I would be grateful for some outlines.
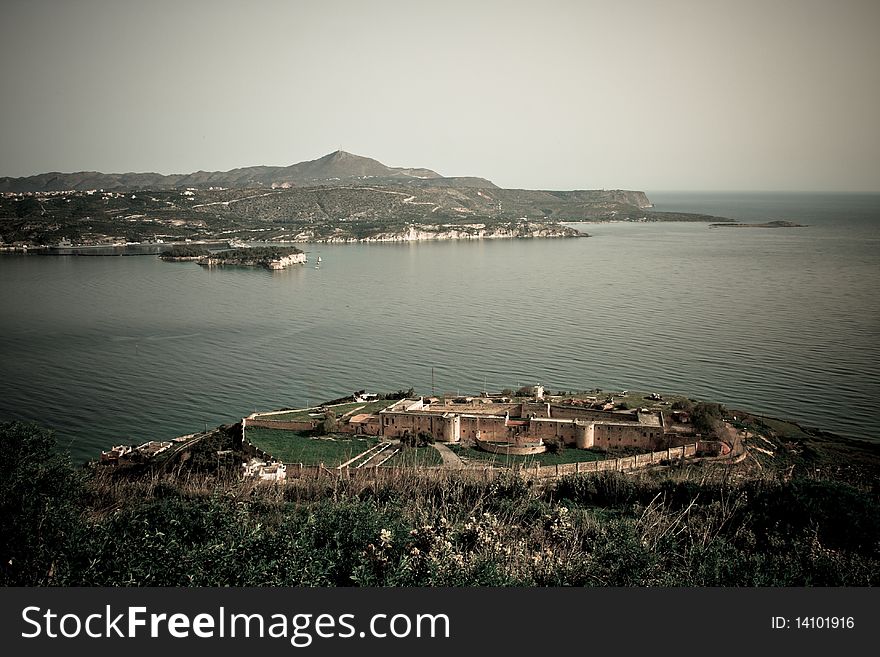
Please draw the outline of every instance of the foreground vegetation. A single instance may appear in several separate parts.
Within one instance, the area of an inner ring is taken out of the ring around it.
[[[51,432],[19,422],[0,425],[0,583],[7,585],[391,586],[408,585],[450,586],[497,585],[550,586],[787,586],[791,585],[864,586],[877,584],[880,570],[880,520],[876,471],[864,476],[876,463],[876,449],[863,462],[860,471],[838,479],[814,468],[775,469],[745,462],[740,466],[690,466],[637,475],[605,473],[564,478],[543,486],[512,477],[489,482],[470,480],[464,474],[430,478],[414,473],[389,484],[340,480],[294,481],[280,487],[239,479],[237,458],[220,460],[219,454],[235,448],[235,427],[219,433],[164,470],[89,467],[75,470],[66,457],[56,454]],[[806,459],[809,451],[803,443],[797,458]]]

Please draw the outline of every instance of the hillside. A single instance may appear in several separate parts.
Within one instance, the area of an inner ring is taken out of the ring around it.
[[[69,190],[84,191],[94,189],[125,191],[219,187],[234,188],[285,186],[299,186],[318,183],[360,180],[407,180],[442,179],[439,173],[423,168],[407,168],[389,167],[373,159],[351,154],[340,150],[314,160],[302,162],[285,167],[273,166],[255,166],[222,171],[199,171],[187,174],[129,173],[103,173],[92,171],[69,173],[53,172],[18,178],[0,177],[0,192],[35,192]]]
[[[221,172],[199,172],[166,176],[153,173],[102,174],[97,172],[49,173],[25,178],[0,178],[0,246],[30,247],[52,245],[66,246],[183,240],[346,241],[370,239],[392,240],[473,237],[574,236],[580,233],[559,223],[621,220],[640,221],[716,221],[720,218],[694,214],[654,212],[645,192],[625,190],[582,190],[564,191],[503,189],[480,177],[444,177],[430,169],[389,167],[373,159],[338,151],[323,157],[285,167],[250,167]]]

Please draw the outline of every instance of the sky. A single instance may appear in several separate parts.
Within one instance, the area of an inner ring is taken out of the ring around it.
[[[467,1],[217,0],[203,1],[4,0],[0,25],[0,176],[22,176],[51,171],[153,171],[167,174],[258,165],[289,165],[340,149],[374,158],[390,166],[428,167],[444,175],[481,175],[504,187],[558,189],[880,191],[880,3],[876,0],[767,0]]]

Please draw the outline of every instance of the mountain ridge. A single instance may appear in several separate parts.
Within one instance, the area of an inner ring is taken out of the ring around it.
[[[454,186],[457,179],[463,186],[495,188],[494,184],[486,179],[469,177],[446,177],[430,169],[418,167],[390,167],[374,159],[338,150],[318,158],[284,166],[259,165],[235,168],[225,171],[198,171],[187,173],[163,174],[152,172],[107,173],[96,171],[61,172],[55,171],[20,177],[0,177],[0,192],[86,191],[91,190],[126,191],[221,187],[226,188],[265,187],[272,188],[309,186],[322,183],[355,182],[368,182],[373,183],[433,180]]]
[[[448,177],[426,168],[389,167],[376,160],[338,150],[318,158],[283,167],[255,166],[224,171],[166,175],[153,173],[103,174],[99,172],[49,173],[23,178],[0,178],[0,248],[31,248],[36,246],[162,243],[175,240],[290,241],[383,241],[407,239],[580,236],[579,231],[563,223],[606,221],[720,221],[724,218],[677,212],[657,212],[644,192],[618,189],[545,190],[505,189],[479,177]]]

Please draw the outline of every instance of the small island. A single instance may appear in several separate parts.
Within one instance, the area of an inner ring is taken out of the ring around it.
[[[725,227],[767,228],[784,228],[807,227],[804,225],[795,223],[790,221],[776,220],[762,223],[734,223],[730,222],[720,223],[714,223],[709,225],[710,228]]]
[[[254,247],[238,248],[219,252],[198,258],[198,264],[206,267],[231,265],[239,266],[264,267],[271,270],[280,270],[296,264],[305,264],[306,256],[303,251],[295,247],[288,247],[270,246],[268,247]]]

